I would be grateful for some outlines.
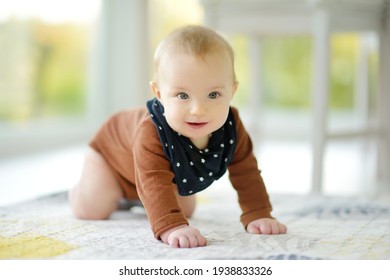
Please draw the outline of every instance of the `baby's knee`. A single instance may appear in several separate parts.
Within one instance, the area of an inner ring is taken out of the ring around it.
[[[109,214],[100,210],[96,207],[94,207],[91,203],[87,201],[82,199],[77,193],[75,189],[73,189],[68,192],[68,198],[73,215],[78,219],[89,220],[103,220],[108,219],[111,213]]]
[[[196,204],[196,199],[195,195],[191,196],[183,196],[177,195],[178,201],[183,213],[186,218],[190,218],[193,214],[195,210]]]
[[[74,216],[79,219],[87,219],[88,214],[86,210],[80,202],[80,200],[76,193],[76,191],[74,187],[73,189],[69,190],[68,195],[68,199],[70,206],[71,209]]]
[[[183,213],[186,218],[191,218],[195,210],[195,207],[191,208],[189,208],[183,209]]]
[[[192,199],[190,202],[183,205],[182,204],[182,209],[183,213],[186,218],[191,218],[194,212],[196,207],[196,203],[195,199]]]

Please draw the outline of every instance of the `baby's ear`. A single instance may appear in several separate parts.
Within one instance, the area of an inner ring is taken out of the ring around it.
[[[239,83],[240,82],[236,81],[233,86],[233,96],[234,96],[237,90]]]
[[[151,89],[155,96],[159,99],[160,99],[161,95],[159,90],[158,87],[157,83],[153,81],[151,81],[150,84]]]

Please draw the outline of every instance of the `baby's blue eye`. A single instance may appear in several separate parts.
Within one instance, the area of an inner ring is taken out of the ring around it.
[[[217,92],[212,92],[209,94],[209,98],[212,99],[216,99],[219,95],[219,93]]]
[[[187,94],[183,92],[179,93],[178,96],[179,98],[184,100],[189,98],[188,94]]]

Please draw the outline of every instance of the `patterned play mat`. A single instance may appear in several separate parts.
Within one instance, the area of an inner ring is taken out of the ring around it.
[[[66,193],[61,193],[7,207],[0,208],[0,259],[145,259],[328,259],[390,259],[390,207],[388,203],[357,199],[287,195],[270,195],[275,211],[272,213],[288,226],[289,231],[287,235],[271,236],[253,235],[245,233],[239,221],[240,212],[233,194],[224,195],[207,193],[200,196],[197,210],[190,223],[199,229],[206,237],[209,243],[207,247],[190,249],[173,249],[153,238],[146,216],[141,207],[135,207],[128,211],[117,211],[109,221],[82,221],[73,218],[66,200]]]

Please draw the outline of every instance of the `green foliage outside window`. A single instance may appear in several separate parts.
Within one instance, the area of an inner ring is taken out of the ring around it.
[[[64,24],[48,24],[35,20],[19,20],[13,19],[0,24],[0,120],[18,120],[40,118],[47,116],[80,115],[85,111],[87,51],[88,45],[88,31],[80,25]]]
[[[290,36],[278,37],[269,36],[262,39],[262,54],[263,58],[262,73],[264,104],[269,107],[303,109],[307,110],[311,107],[312,77],[313,62],[312,57],[312,40],[310,36]],[[329,106],[335,110],[350,110],[354,103],[354,97],[360,38],[358,34],[338,34],[331,37],[330,70],[330,89]],[[248,102],[247,97],[249,89],[249,74],[248,39],[244,36],[233,36],[231,40],[236,52],[236,70],[240,84],[237,96],[241,105]],[[369,91],[372,100],[376,90],[377,64],[377,52],[370,54],[369,65]]]

